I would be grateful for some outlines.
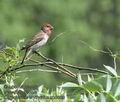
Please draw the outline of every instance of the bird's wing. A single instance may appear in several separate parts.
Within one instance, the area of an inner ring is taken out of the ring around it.
[[[32,46],[36,44],[42,40],[44,39],[44,34],[40,32],[41,33],[39,33],[33,37],[33,39],[27,43],[27,44],[24,48],[24,49],[28,49]]]

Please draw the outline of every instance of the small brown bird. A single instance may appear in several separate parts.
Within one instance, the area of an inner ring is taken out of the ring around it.
[[[46,44],[46,43],[51,35],[52,29],[53,31],[53,26],[52,26],[49,24],[45,24],[41,27],[41,31],[33,37],[31,41],[26,44],[27,45],[20,50],[25,50],[25,54],[21,63],[22,64],[23,64],[25,59],[30,53],[35,51],[39,49],[39,48],[45,44]]]

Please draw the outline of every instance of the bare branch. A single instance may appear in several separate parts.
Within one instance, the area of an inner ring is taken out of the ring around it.
[[[97,69],[99,68],[86,67],[82,67],[69,64],[61,63],[58,62],[57,64],[68,67],[75,69],[82,70],[84,70],[96,72],[105,74],[109,74],[105,71]],[[40,62],[32,59],[29,60],[36,63],[38,63]],[[45,62],[43,63],[50,64],[55,64],[52,62]]]
[[[59,34],[53,39],[52,38],[52,42],[53,42],[59,37],[65,33],[66,32],[63,32]]]
[[[62,63],[58,63],[61,65],[69,67],[80,70],[84,70],[97,72],[105,74],[106,74],[108,73],[102,70],[99,70],[96,68],[85,67],[81,67],[68,64]]]
[[[53,62],[53,64],[57,66],[63,73],[68,75],[74,78],[78,77],[75,75],[77,74],[75,74],[69,70],[60,65],[55,61],[52,59],[46,57],[42,55],[42,54],[35,51],[34,53],[43,58],[44,60]]]
[[[55,72],[62,73],[71,77],[76,78],[77,78],[77,75],[75,74],[71,71],[65,68],[66,67],[68,67],[79,70],[85,70],[95,72],[106,74],[108,74],[108,73],[102,70],[100,70],[96,68],[82,67],[77,66],[69,64],[56,62],[55,60],[48,58],[41,54],[41,53],[36,52],[34,53],[41,57],[45,60],[45,62],[41,62],[31,59],[28,60],[35,63],[33,64],[27,64],[21,65],[17,65],[17,67],[13,66],[15,67],[9,67],[2,73],[1,73],[0,77],[2,77],[8,73],[15,71],[17,72],[15,73],[20,73],[30,71],[35,71],[39,70],[37,71],[51,72]],[[36,69],[23,70],[19,70],[22,69],[25,67],[29,67],[28,68],[33,66],[43,66],[53,69],[51,70]]]
[[[33,69],[29,70],[22,70],[15,72],[18,73],[23,73],[28,72],[39,71],[46,72],[53,73],[57,72],[56,73],[59,71],[49,70],[37,69]]]
[[[104,53],[110,54],[111,53],[106,51],[95,49],[97,48],[94,48],[88,44],[84,41],[82,40],[80,40],[80,42],[87,46],[94,51]]]

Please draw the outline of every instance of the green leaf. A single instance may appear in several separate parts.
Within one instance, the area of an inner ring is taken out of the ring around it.
[[[17,61],[15,60],[11,60],[9,63],[10,66],[13,66],[17,64]]]
[[[86,94],[84,94],[84,102],[88,102],[88,99]]]
[[[63,84],[59,87],[78,87],[78,85],[74,83],[70,82],[67,82]]]
[[[112,74],[117,77],[117,73],[115,69],[109,66],[104,65],[105,68]]]
[[[79,72],[78,77],[78,81],[79,85],[82,85],[82,81],[83,83],[81,76]]]
[[[119,102],[112,94],[108,93],[106,95],[106,102]]]
[[[89,76],[91,75],[87,75],[88,77],[88,81],[91,81],[93,79]]]
[[[94,97],[92,95],[94,94],[91,95],[90,93],[88,97],[88,102],[94,102]]]
[[[112,85],[112,81],[109,75],[107,75],[106,88],[106,92],[109,92],[111,89]]]
[[[116,90],[114,96],[119,96],[120,94],[120,81],[118,85],[116,88]]]
[[[0,94],[4,95],[4,84],[0,84]]]
[[[90,81],[92,82],[87,82],[83,87],[91,92],[101,92],[103,89],[101,84],[95,81]]]
[[[43,85],[42,85],[38,87],[37,95],[40,96],[42,92],[43,88]]]
[[[103,93],[101,93],[98,97],[97,102],[106,102],[106,99]]]
[[[16,47],[19,51],[20,49],[20,44],[24,42],[25,40],[26,39],[23,39],[19,40],[19,41]]]
[[[0,60],[4,62],[6,61],[6,57],[5,53],[1,52],[0,53]]]

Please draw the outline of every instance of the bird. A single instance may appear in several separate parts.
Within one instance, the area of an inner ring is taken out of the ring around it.
[[[35,35],[33,37],[25,46],[21,48],[21,50],[25,50],[25,53],[21,63],[22,65],[24,62],[24,61],[31,52],[34,52],[41,48],[42,46],[46,44],[48,40],[52,33],[53,27],[51,24],[47,23],[46,23],[41,26],[41,30]]]

